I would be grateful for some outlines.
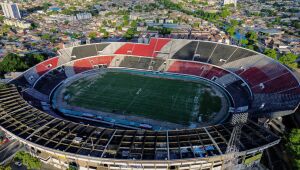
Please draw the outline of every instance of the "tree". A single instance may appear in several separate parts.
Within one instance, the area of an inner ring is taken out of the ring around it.
[[[169,28],[167,28],[163,27],[163,28],[159,30],[159,34],[165,35],[170,34],[172,30]]]
[[[95,39],[97,37],[97,33],[95,32],[90,32],[88,35],[89,38],[91,39]]]
[[[278,59],[281,63],[288,66],[292,68],[297,68],[298,64],[297,65],[296,59],[298,58],[297,55],[295,55],[291,53],[288,53],[282,56]]]
[[[128,29],[124,35],[124,39],[125,38],[129,40],[133,38],[136,32],[135,31],[133,28],[129,28],[131,29]]]
[[[133,20],[130,25],[132,26],[130,27],[137,27],[137,21],[135,20]]]
[[[0,22],[3,22],[5,18],[4,16],[0,16]]]
[[[226,18],[226,17],[231,15],[231,13],[228,8],[223,8],[221,11],[220,15],[222,18]]]
[[[266,48],[264,52],[264,54],[271,58],[275,59],[276,61],[277,59],[277,54],[276,50],[272,49]]]
[[[5,73],[10,72],[20,71],[24,71],[29,68],[45,60],[45,56],[41,54],[27,54],[27,55],[23,57],[13,53],[9,53],[11,54],[6,55],[0,63],[0,76],[3,76]]]
[[[31,23],[31,25],[29,29],[31,30],[35,30],[34,29],[38,28],[39,25],[36,23]]]
[[[289,153],[291,153],[293,159],[293,165],[295,169],[300,169],[300,129],[292,129],[287,138],[287,143],[286,145],[288,149]]]
[[[47,33],[45,34],[44,34],[40,37],[45,40],[50,40],[51,39],[51,35]]]
[[[247,35],[245,35],[249,42],[250,45],[251,43],[251,45],[256,43],[258,38],[257,34],[253,31],[250,31],[245,34]]]
[[[10,28],[10,26],[5,24],[6,25],[2,25],[2,27],[0,29],[0,34],[3,34],[1,35],[6,34],[10,31],[11,26]]]
[[[13,169],[9,166],[0,166],[0,170],[11,170]]]
[[[239,22],[239,21],[232,19],[231,18],[230,22],[233,27],[238,26]]]
[[[23,165],[24,165],[28,168],[26,169],[40,169],[41,167],[41,163],[39,159],[35,157],[34,157],[28,153],[24,151],[20,151],[18,152],[17,152],[14,158],[15,161],[21,161]]]
[[[240,43],[244,46],[248,44],[248,40],[246,39],[242,39],[241,38]]]
[[[234,36],[235,32],[235,27],[231,26],[232,27],[228,27],[226,30],[226,31],[230,36]]]
[[[26,70],[28,67],[28,66],[25,61],[24,58],[21,57],[16,54],[11,53],[6,56],[5,56],[3,60],[0,64],[0,72],[7,72],[22,71]]]

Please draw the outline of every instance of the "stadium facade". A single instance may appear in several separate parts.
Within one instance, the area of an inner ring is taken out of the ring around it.
[[[300,89],[298,77],[290,69],[268,57],[253,51],[235,46],[205,41],[174,39],[162,39],[156,38],[145,44],[122,42],[100,43],[66,48],[59,51],[59,56],[47,60],[31,68],[9,83],[6,88],[0,90],[0,124],[2,129],[26,145],[31,152],[45,161],[63,169],[70,164],[77,165],[82,169],[99,169],[103,168],[116,169],[224,169],[229,167],[242,168],[249,167],[259,161],[264,150],[279,143],[280,139],[257,120],[263,118],[273,118],[293,113],[298,108],[300,100]],[[232,120],[210,126],[191,129],[168,130],[160,131],[124,128],[113,128],[108,125],[113,123],[107,121],[107,125],[97,126],[74,122],[58,116],[51,107],[51,97],[56,88],[75,75],[86,74],[90,71],[109,68],[122,68],[191,75],[205,79],[223,87],[230,95],[232,101],[229,111],[232,116]],[[245,118],[237,115],[247,115],[241,126],[231,123]]]

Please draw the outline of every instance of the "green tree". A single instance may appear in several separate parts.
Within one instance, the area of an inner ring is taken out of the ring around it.
[[[0,170],[11,170],[13,169],[9,166],[0,166]]]
[[[221,11],[220,16],[223,18],[225,18],[231,15],[231,13],[228,8],[223,8]]]
[[[27,62],[26,60],[27,65],[32,66],[33,66],[45,60],[45,57],[41,54],[30,54],[26,55]]]
[[[230,36],[234,36],[235,32],[235,27],[231,26],[232,27],[228,27],[226,30],[226,31]]]
[[[241,38],[240,43],[244,46],[248,44],[248,40],[246,39],[242,39]]]
[[[7,72],[22,71],[26,70],[28,67],[28,65],[26,63],[24,58],[19,56],[16,54],[11,53],[4,57],[4,58],[2,62],[0,62],[0,72],[4,72],[5,73]]]
[[[288,66],[292,68],[297,68],[298,64],[297,65],[296,59],[298,58],[297,55],[295,55],[291,53],[288,53],[282,56],[278,59],[281,63]]]
[[[295,169],[300,169],[300,129],[292,129],[287,138],[287,143],[286,145],[288,149],[289,153],[291,153],[292,157],[291,155],[293,161],[293,165]]]
[[[47,33],[45,34],[44,34],[40,37],[45,40],[50,40],[51,39],[51,35]]]
[[[255,44],[257,42],[258,36],[254,31],[250,31],[245,34],[247,35],[245,35],[249,42],[249,44]]]
[[[35,30],[34,29],[38,28],[39,25],[36,23],[31,23],[31,25],[29,29],[31,30]]]
[[[129,28],[131,29],[128,29],[124,35],[124,39],[125,38],[129,40],[133,38],[136,32],[133,28]]]
[[[234,27],[239,25],[239,21],[233,19],[231,20],[230,21],[231,25]]]
[[[0,34],[5,35],[3,34],[7,34],[10,30],[11,27],[10,26],[5,24],[6,25],[2,25],[0,29]]]
[[[132,26],[130,27],[137,27],[137,21],[135,20],[133,20],[130,25]]]
[[[272,49],[266,48],[264,52],[264,54],[271,58],[275,59],[276,61],[277,59],[277,54],[276,50]]]
[[[91,39],[95,39],[97,37],[97,33],[95,32],[90,32],[88,35],[89,38]]]
[[[41,167],[41,163],[39,159],[35,157],[34,157],[28,153],[24,151],[20,151],[18,152],[17,152],[14,158],[15,161],[21,161],[23,165],[24,165],[28,168],[26,169],[40,169]]]
[[[5,18],[4,16],[0,16],[0,22],[3,22]]]

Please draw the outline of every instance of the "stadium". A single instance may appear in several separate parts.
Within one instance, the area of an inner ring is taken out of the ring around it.
[[[259,161],[264,150],[279,143],[281,139],[265,127],[265,120],[294,113],[300,102],[299,76],[290,69],[265,55],[240,47],[207,41],[160,38],[153,38],[147,43],[115,42],[107,42],[77,46],[59,50],[59,55],[36,65],[8,83],[5,88],[0,89],[0,125],[3,130],[26,145],[32,153],[44,161],[52,164],[61,169],[65,169],[71,165],[83,169],[222,169],[230,168],[243,169],[252,166]]]

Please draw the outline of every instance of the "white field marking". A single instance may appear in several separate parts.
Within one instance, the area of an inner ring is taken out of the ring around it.
[[[136,95],[139,95],[142,90],[142,88],[139,88],[137,92],[136,91]]]
[[[194,106],[192,112],[192,116],[195,117],[198,115],[199,111],[199,97],[201,94],[202,93],[201,86],[198,86],[198,88],[196,94],[194,98]]]
[[[137,96],[136,94],[130,103],[126,108],[126,110],[130,110],[129,109],[133,103],[134,103],[137,98],[138,94],[136,92]],[[149,79],[144,83],[143,88],[146,88],[148,83],[149,83]],[[140,88],[141,90],[143,89],[141,88]],[[139,91],[139,93],[140,93],[140,92]]]

